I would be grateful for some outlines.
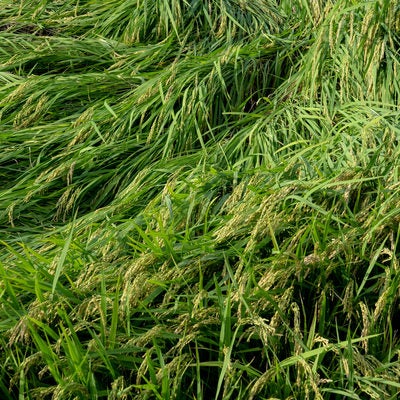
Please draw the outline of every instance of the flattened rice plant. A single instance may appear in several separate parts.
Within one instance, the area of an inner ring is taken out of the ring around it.
[[[399,259],[400,243],[400,112],[399,108],[400,8],[397,1],[303,0],[290,1],[205,0],[21,1],[17,4],[0,0],[0,392],[3,399],[270,399],[397,398],[400,393]]]

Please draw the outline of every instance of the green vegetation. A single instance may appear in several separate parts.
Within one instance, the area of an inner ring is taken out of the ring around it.
[[[400,106],[400,3],[396,0],[119,0],[18,1],[0,0],[0,397],[4,399],[371,399],[397,399],[400,394]]]

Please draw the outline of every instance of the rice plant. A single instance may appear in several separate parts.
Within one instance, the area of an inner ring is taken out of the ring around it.
[[[400,239],[400,124],[399,93],[400,6],[397,1],[303,0],[288,1],[206,0],[21,1],[12,3],[0,0],[0,358],[0,392],[3,399],[366,399],[396,399],[400,393],[399,259]]]

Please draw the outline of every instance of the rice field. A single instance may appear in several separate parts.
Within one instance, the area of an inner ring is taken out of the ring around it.
[[[400,393],[400,3],[395,0],[67,0],[0,0],[0,398],[6,400],[165,399],[227,400],[302,399],[398,399]]]

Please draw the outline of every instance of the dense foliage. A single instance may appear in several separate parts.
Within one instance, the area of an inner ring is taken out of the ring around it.
[[[400,229],[400,3],[396,0],[88,0],[74,1],[0,0],[0,397],[4,399],[370,399],[396,399],[400,393]]]

